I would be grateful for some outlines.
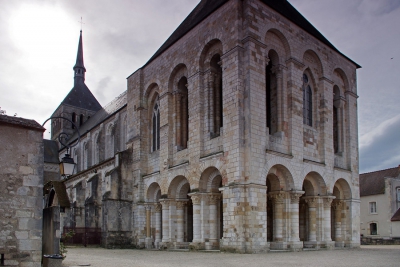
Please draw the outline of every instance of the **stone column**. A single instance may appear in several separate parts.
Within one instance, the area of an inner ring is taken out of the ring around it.
[[[193,243],[198,243],[202,242],[201,235],[201,195],[197,193],[196,193],[188,195],[191,197],[193,205]]]
[[[209,213],[210,235],[210,241],[213,245],[217,245],[218,243],[218,220],[217,222],[218,215],[218,211],[217,207],[218,203],[221,198],[222,197],[218,194],[211,194],[213,195],[208,195],[209,206],[209,210],[210,214]]]
[[[309,234],[308,241],[311,242],[316,242],[316,232],[317,228],[316,225],[317,221],[316,214],[316,210],[318,202],[318,199],[315,197],[306,197],[305,200],[306,204],[307,202],[309,213]]]
[[[332,205],[335,211],[335,246],[341,247],[343,246],[342,231],[342,226],[341,228],[342,220],[342,210],[343,202],[339,200],[334,200]]]
[[[184,209],[186,205],[186,201],[178,201],[176,202],[177,216],[177,242],[184,242]]]
[[[276,242],[282,242],[283,240],[283,235],[282,237],[283,229],[283,209],[284,205],[285,193],[282,191],[276,191],[278,192],[273,192],[269,193],[269,197],[273,202],[273,214],[274,216],[273,221],[274,219],[273,228],[273,241]]]
[[[145,240],[146,248],[148,249],[152,248],[151,228],[151,205],[147,205],[145,206],[146,212],[146,242]]]
[[[162,226],[161,217],[162,205],[158,203],[155,206],[155,244],[156,248],[158,248],[161,241],[161,224]]]
[[[161,199],[160,202],[162,206],[162,242],[165,243],[170,242],[169,233],[169,223],[170,219],[169,212],[169,208],[170,200],[168,199]]]
[[[304,191],[295,191],[290,193],[291,201],[291,230],[290,240],[292,244],[291,243],[291,248],[293,249],[297,249],[302,247],[302,243],[300,242],[299,233],[299,201],[300,197],[304,194]]]
[[[331,236],[331,209],[332,201],[336,198],[333,196],[328,196],[323,198],[324,212],[324,239],[327,248],[332,248],[333,246],[333,244]]]

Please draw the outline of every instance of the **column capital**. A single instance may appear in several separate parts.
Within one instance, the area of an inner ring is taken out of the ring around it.
[[[160,203],[156,203],[154,206],[155,210],[155,212],[161,212],[162,209],[162,205]]]
[[[306,192],[303,191],[291,191],[290,193],[291,203],[295,204],[296,202],[298,205],[301,196]]]
[[[275,203],[281,203],[279,204],[283,203],[286,196],[286,192],[284,191],[273,191],[275,192],[270,192],[268,195],[269,198]]]
[[[306,203],[307,203],[310,208],[316,208],[316,207],[318,203],[318,197],[312,196],[308,196],[310,197],[305,197],[304,199]]]
[[[191,193],[193,194],[188,194],[192,201],[193,205],[199,205],[201,204],[202,196],[200,193]]]
[[[176,203],[176,208],[179,209],[183,209],[187,204],[187,200],[177,200]]]
[[[221,199],[221,195],[219,194],[209,194],[208,196],[207,194],[208,200],[210,205],[216,205],[219,201]]]
[[[334,196],[326,196],[321,198],[323,198],[323,203],[325,208],[330,208],[334,199],[337,197]]]
[[[153,205],[153,203],[146,203],[144,204],[145,210],[151,210],[151,209]]]
[[[343,205],[343,201],[339,200],[340,199],[335,199],[332,204],[333,208],[336,210],[341,209]]]
[[[169,207],[171,200],[169,199],[160,199],[160,204],[162,205],[162,209],[169,209]]]

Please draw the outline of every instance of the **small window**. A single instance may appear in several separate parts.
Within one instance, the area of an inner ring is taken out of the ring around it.
[[[371,223],[370,226],[370,235],[377,235],[377,223]]]
[[[305,73],[303,76],[303,123],[307,125],[312,126],[312,107],[313,103],[312,98],[312,91],[311,87],[309,83],[309,79],[307,75]]]
[[[397,188],[397,201],[400,202],[400,188]]]
[[[376,206],[376,202],[370,202],[369,204],[370,214],[376,214],[377,212]]]

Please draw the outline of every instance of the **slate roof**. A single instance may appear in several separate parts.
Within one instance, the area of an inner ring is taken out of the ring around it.
[[[147,65],[155,59],[197,25],[220,7],[230,0],[202,0],[178,27],[143,67]],[[303,16],[286,0],[259,0],[261,1],[304,30],[326,45],[346,58],[359,68],[362,67],[343,54],[335,47]]]
[[[101,105],[100,104],[97,100],[83,81],[84,80],[79,80],[81,81],[77,82],[65,98],[60,104],[64,104],[84,109],[93,111],[97,111],[101,109]]]
[[[390,177],[394,178],[399,176],[400,174],[400,166],[388,169],[372,172],[361,174],[360,175],[359,181],[360,185],[360,196],[367,196],[371,195],[384,194],[385,192],[385,182],[384,178],[386,177]]]
[[[400,208],[399,208],[392,217],[391,220],[392,221],[400,221]]]
[[[54,163],[58,164],[59,163],[59,159],[58,152],[59,149],[57,141],[49,140],[45,139],[43,140],[44,144],[44,162],[47,163]]]
[[[86,132],[87,132],[94,128],[95,127],[100,124],[115,113],[127,105],[127,91],[125,91],[108,104],[102,108],[96,113],[79,128],[79,131],[82,137]],[[72,141],[76,140],[78,136],[76,132],[71,138],[70,140]]]
[[[68,195],[66,191],[66,187],[64,183],[61,181],[50,181],[44,185],[43,189],[44,194],[46,194],[50,192],[51,188],[54,188],[55,192],[57,196],[60,207],[70,207],[70,203]]]
[[[0,115],[0,124],[6,124],[13,125],[18,127],[27,128],[44,132],[45,130],[45,128],[43,127],[38,123],[34,120],[27,119],[23,118],[5,115]]]

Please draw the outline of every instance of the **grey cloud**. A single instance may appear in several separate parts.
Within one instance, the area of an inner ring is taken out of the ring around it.
[[[400,115],[382,123],[373,131],[362,136],[360,140],[360,173],[383,169],[396,166],[400,164]]]

